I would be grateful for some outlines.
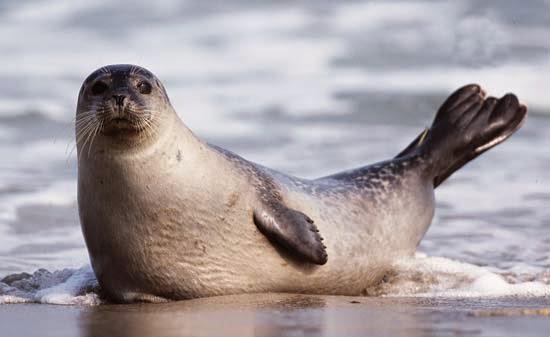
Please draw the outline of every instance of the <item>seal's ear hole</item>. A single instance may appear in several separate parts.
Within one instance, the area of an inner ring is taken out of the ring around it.
[[[91,93],[94,95],[98,95],[102,94],[108,89],[108,85],[100,80],[93,85],[91,89]]]
[[[141,94],[150,94],[152,90],[151,84],[145,81],[142,81],[138,83],[137,86],[138,89]]]

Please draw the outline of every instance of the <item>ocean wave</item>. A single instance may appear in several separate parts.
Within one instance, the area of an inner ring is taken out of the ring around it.
[[[527,277],[523,275],[518,275],[503,271],[498,272],[492,270],[488,267],[483,267],[442,257],[431,257],[418,252],[414,258],[405,258],[396,262],[391,272],[387,275],[382,283],[371,289],[369,293],[379,296],[402,297],[416,297],[467,298],[478,297],[482,298],[497,297],[539,297],[550,296],[550,270],[543,271],[538,274]]]
[[[33,261],[33,264],[43,262],[45,253],[49,263],[55,264],[60,261],[71,264],[77,261],[82,261],[85,250],[81,249],[79,254],[67,249],[76,246],[84,247],[82,235],[77,223],[76,214],[74,213],[76,197],[76,182],[72,180],[60,180],[38,188],[33,186],[28,191],[22,186],[20,191],[0,194],[0,259],[11,258]],[[57,245],[65,249],[59,257],[53,252],[44,253],[44,245]],[[43,246],[33,254],[28,252],[21,252],[18,256],[13,253],[20,247],[29,247],[34,246]],[[20,223],[21,217],[26,217],[26,223]],[[0,187],[4,183],[0,180]]]
[[[109,63],[126,62],[141,64],[156,72],[165,84],[174,105],[190,128],[199,134],[225,139],[241,139],[260,162],[276,165],[289,171],[314,176],[361,162],[370,155],[379,159],[394,151],[393,144],[406,144],[416,131],[367,126],[352,119],[346,125],[302,127],[295,119],[324,116],[343,119],[355,109],[378,118],[393,109],[403,113],[392,120],[401,122],[419,104],[420,96],[443,97],[462,84],[479,81],[492,96],[514,91],[531,109],[550,116],[550,77],[543,75],[550,67],[546,42],[550,33],[544,4],[499,6],[489,10],[478,2],[424,1],[374,2],[365,3],[335,2],[328,4],[289,6],[260,1],[254,7],[228,3],[212,5],[164,0],[152,7],[145,1],[132,1],[132,16],[112,13],[127,13],[126,2],[82,1],[59,0],[34,3],[10,2],[0,20],[0,42],[4,61],[0,65],[0,150],[4,158],[0,189],[0,261],[7,272],[44,267],[78,265],[87,258],[76,217],[71,228],[57,228],[59,207],[50,211],[51,224],[44,220],[22,223],[33,230],[22,234],[15,232],[21,209],[47,205],[77,208],[74,174],[61,171],[59,163],[74,159],[74,152],[67,155],[65,138],[56,144],[43,139],[54,138],[50,121],[68,122],[73,118],[78,90],[85,76],[96,67]],[[454,259],[420,256],[398,262],[387,281],[372,291],[387,296],[466,296],[547,295],[548,240],[544,239],[550,217],[545,176],[549,161],[547,154],[546,118],[522,129],[523,137],[516,138],[483,159],[472,164],[455,180],[438,190],[441,224],[435,223],[420,247],[432,255],[444,255]],[[86,303],[97,294],[72,292],[53,299],[63,288],[53,288],[49,296],[37,290],[18,293],[7,284],[2,284],[0,302],[37,302]],[[388,101],[399,95],[418,95],[414,100],[386,105],[377,110],[375,100],[354,108],[355,101],[342,99],[342,93],[383,93]],[[42,252],[46,243],[65,247],[57,254]],[[287,123],[276,129],[270,119],[279,112]],[[51,277],[63,285],[74,271]],[[280,148],[273,153],[256,144],[272,143]],[[42,248],[15,256],[31,245]],[[495,267],[489,268],[456,261],[466,261]],[[272,139],[290,139],[287,146]],[[37,125],[46,131],[34,136]],[[453,253],[446,249],[449,241],[454,245]],[[300,153],[298,161],[287,153]],[[315,146],[323,148],[313,156]]]
[[[369,296],[449,298],[476,298],[521,297],[541,297],[550,296],[550,270],[545,271],[533,277],[528,281],[524,281],[521,276],[508,274],[500,274],[487,268],[474,265],[442,257],[430,257],[418,252],[414,257],[401,259],[394,264],[392,270],[386,275],[381,283],[366,290]],[[22,273],[9,275],[0,280],[0,304],[33,303],[69,305],[99,305],[107,302],[100,295],[100,289],[90,265],[76,269],[66,269],[50,272],[42,268],[32,274]]]
[[[90,266],[85,266],[79,269],[66,269],[50,272],[44,269],[40,269],[32,274],[24,273],[8,275],[0,281],[0,304],[35,303],[50,304],[73,305],[96,305],[102,303],[97,293],[98,283]]]
[[[223,124],[225,115],[243,111],[256,111],[276,106],[293,115],[348,112],[350,107],[335,97],[337,93],[358,90],[384,92],[445,94],[459,86],[471,82],[478,82],[487,87],[491,94],[503,94],[509,90],[516,92],[525,103],[550,115],[550,99],[545,91],[550,85],[548,77],[541,76],[541,71],[550,68],[542,43],[550,34],[550,28],[545,26],[530,27],[526,22],[508,22],[494,13],[477,12],[475,6],[450,2],[431,2],[421,1],[359,4],[339,3],[322,15],[306,6],[296,8],[263,6],[231,13],[216,12],[181,20],[187,12],[169,1],[155,9],[165,20],[150,20],[150,9],[136,6],[135,17],[121,17],[116,28],[125,32],[125,39],[114,40],[113,34],[102,35],[86,26],[105,5],[88,1],[76,6],[63,0],[51,5],[39,4],[18,7],[7,13],[0,27],[0,44],[10,51],[0,69],[0,76],[22,81],[20,85],[6,87],[16,92],[0,94],[0,115],[16,115],[36,111],[57,120],[73,118],[77,91],[86,74],[105,63],[134,62],[148,67],[164,81],[175,106],[196,129],[206,129],[214,124]],[[61,34],[58,27],[49,23],[67,20],[71,34]],[[12,36],[35,36],[32,31],[40,31],[40,39],[19,41]],[[109,48],[115,42],[118,48]]]

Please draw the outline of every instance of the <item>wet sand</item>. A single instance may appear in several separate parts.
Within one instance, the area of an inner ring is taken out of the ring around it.
[[[162,304],[122,305],[104,305],[92,307],[62,306],[28,304],[0,306],[0,335],[8,337],[54,336],[58,337],[71,336],[154,336],[158,337],[169,336],[438,336],[546,336],[550,330],[550,298],[450,299],[406,298],[381,298],[317,296],[286,294],[254,294],[200,299]]]

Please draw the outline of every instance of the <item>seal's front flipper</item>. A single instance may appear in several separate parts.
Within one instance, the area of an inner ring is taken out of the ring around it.
[[[278,204],[270,207],[263,207],[254,211],[254,221],[258,229],[271,241],[278,243],[309,262],[321,265],[327,263],[327,254],[317,227],[307,215],[299,211],[287,207],[282,204]]]

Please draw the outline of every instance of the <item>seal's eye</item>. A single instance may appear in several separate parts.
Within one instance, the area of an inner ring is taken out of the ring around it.
[[[108,89],[108,85],[100,80],[93,85],[91,89],[91,93],[94,95],[98,95],[102,94]]]
[[[141,94],[150,94],[152,90],[152,89],[151,85],[147,82],[146,81],[142,81],[138,83],[137,86],[138,89]]]

